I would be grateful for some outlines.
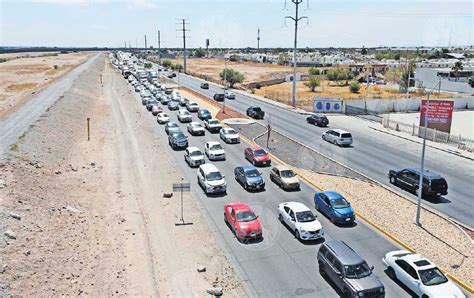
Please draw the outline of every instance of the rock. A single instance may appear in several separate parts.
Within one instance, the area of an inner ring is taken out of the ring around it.
[[[71,165],[70,166],[71,170],[75,172],[79,171],[78,170],[78,167],[77,166],[75,167]]]
[[[5,181],[6,180],[0,179],[0,189],[5,188],[7,185]]]
[[[0,273],[2,273],[3,274],[6,270],[8,266],[9,265],[5,264],[4,265],[0,267]]]
[[[10,211],[10,216],[15,219],[20,220],[21,220],[21,216],[18,214],[11,212]]]
[[[166,198],[171,198],[173,195],[173,193],[163,193],[163,197]]]
[[[75,213],[79,213],[82,212],[78,209],[71,206],[67,206],[65,209],[71,212]]]
[[[94,161],[89,164],[94,167],[96,165],[96,161],[95,163]]]
[[[37,168],[42,168],[42,165],[39,163],[38,163],[34,166]]]
[[[55,170],[54,174],[55,173],[56,174],[60,174],[63,173],[59,170]]]
[[[198,266],[197,269],[198,272],[206,272],[206,267],[204,266]]]
[[[4,235],[11,239],[16,239],[16,235],[13,231],[9,230],[8,230],[4,232]]]
[[[29,256],[31,253],[30,249],[29,251],[28,249],[25,253],[24,251],[25,256]]]
[[[210,294],[214,296],[222,296],[223,294],[223,289],[219,287],[215,287],[215,288],[208,289],[207,292],[209,294]]]

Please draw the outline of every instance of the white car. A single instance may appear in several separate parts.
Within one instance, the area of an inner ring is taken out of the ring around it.
[[[391,279],[397,279],[403,284],[420,297],[465,297],[465,296],[458,287],[453,284],[432,262],[417,254],[404,250],[398,250],[387,253],[382,260],[387,267],[387,273]]]
[[[240,143],[240,137],[238,133],[232,128],[222,128],[220,131],[220,137],[224,142],[229,143]]]
[[[186,122],[191,122],[192,120],[192,116],[189,111],[185,110],[179,110],[178,113],[177,117],[179,121],[183,123]]]
[[[229,99],[235,99],[236,96],[234,92],[230,91],[225,91],[225,93],[224,93],[226,98]]]
[[[225,175],[222,175],[220,171],[212,164],[204,164],[199,166],[197,173],[197,179],[199,184],[206,194],[215,193],[226,193],[227,189],[227,183],[226,185]]]
[[[170,121],[170,117],[165,113],[158,113],[157,118],[157,122],[160,124],[164,124],[169,122]]]
[[[199,106],[196,102],[190,101],[186,104],[186,109],[190,112],[198,112],[199,110]]]
[[[181,97],[180,93],[178,92],[173,92],[172,95],[172,100],[175,101],[179,101]]]
[[[208,119],[207,118],[204,122],[204,124],[206,128],[209,132],[214,133],[219,132],[222,128],[222,126],[220,122],[216,119],[212,118]]]
[[[341,129],[332,129],[327,131],[322,134],[322,139],[329,142],[339,146],[349,146],[353,143],[353,139],[351,133]]]
[[[200,150],[199,148],[195,147],[189,147],[185,149],[184,158],[186,162],[187,162],[190,167],[195,167],[205,163],[204,156],[204,155]]]
[[[187,128],[188,132],[192,135],[205,135],[205,130],[201,123],[199,122],[190,122],[187,126]]]
[[[321,224],[316,217],[309,208],[305,205],[301,203],[297,202],[286,202],[280,204],[278,208],[278,217],[280,221],[288,226],[295,233],[295,237],[301,240],[315,240],[324,237],[324,230]]]
[[[224,160],[226,159],[225,152],[223,148],[219,142],[211,141],[205,143],[205,152],[209,160]]]

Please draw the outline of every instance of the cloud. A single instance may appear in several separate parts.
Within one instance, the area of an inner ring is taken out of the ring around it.
[[[32,0],[32,2],[37,3],[51,4],[64,5],[85,5],[89,4],[90,1],[86,0]]]
[[[158,8],[158,6],[156,2],[151,0],[127,0],[128,5],[130,8],[149,9],[154,9]]]

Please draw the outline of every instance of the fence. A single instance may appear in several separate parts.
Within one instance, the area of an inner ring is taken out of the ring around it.
[[[462,150],[465,150],[469,152],[473,152],[474,148],[474,139],[467,138],[460,135],[449,134],[449,133],[438,131],[435,129],[428,128],[426,132],[427,136],[427,140],[435,142],[447,144]],[[414,124],[409,124],[395,121],[391,120],[385,115],[382,119],[382,123],[383,127],[400,132],[408,133],[414,136],[422,137],[424,133],[425,128]]]
[[[292,92],[278,91],[273,91],[265,90],[264,95],[264,97],[281,103],[286,104],[291,106],[292,104],[291,97],[292,99]],[[313,102],[312,98],[297,98],[295,107],[298,108],[311,112],[313,111]]]

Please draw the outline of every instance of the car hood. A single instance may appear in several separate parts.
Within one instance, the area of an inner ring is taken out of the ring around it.
[[[213,155],[221,154],[225,154],[225,151],[221,149],[219,150],[211,150],[210,149],[209,154],[215,154]]]
[[[244,230],[247,232],[257,231],[261,231],[262,229],[260,222],[257,217],[257,219],[252,221],[246,222],[237,222],[237,227],[242,230]]]
[[[256,176],[258,177],[246,177],[247,181],[253,183],[259,183],[263,182],[263,178],[260,176]]]
[[[183,142],[187,141],[187,138],[181,138],[183,137],[179,138],[173,138],[177,141],[175,142]]]
[[[257,156],[256,155],[255,160],[262,161],[266,161],[270,160],[270,159],[269,155],[265,155],[263,156]]]
[[[368,276],[363,278],[357,279],[350,279],[346,278],[347,283],[351,285],[356,291],[361,291],[383,287],[383,285],[379,279],[373,273]]]
[[[219,179],[221,180],[209,181],[208,179],[207,183],[212,186],[219,186],[225,184],[225,179]]]
[[[352,206],[350,206],[346,207],[337,209],[333,209],[342,216],[351,215],[354,213]]]
[[[316,219],[315,221],[309,222],[299,222],[297,223],[297,227],[302,229],[306,231],[316,231],[321,229],[322,227],[321,223]]]
[[[299,179],[296,177],[292,177],[290,178],[282,178],[282,181],[285,183],[290,184],[294,184],[299,183]]]
[[[237,134],[224,134],[225,137],[230,138],[239,138],[239,135]]]
[[[204,131],[204,127],[193,127],[191,128],[195,131]]]
[[[458,287],[457,287],[450,281],[447,282],[439,285],[429,286],[425,286],[426,294],[431,297],[465,297],[465,296]]]
[[[190,159],[194,161],[199,160],[205,159],[204,158],[204,156],[202,155],[198,156],[190,156]]]

